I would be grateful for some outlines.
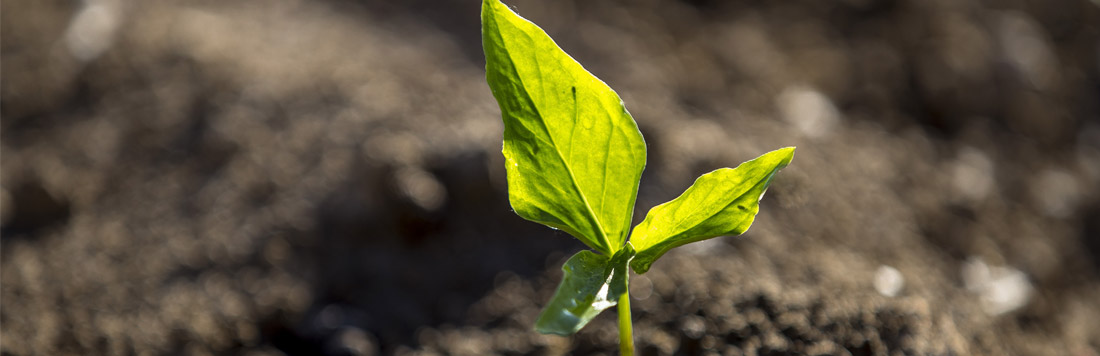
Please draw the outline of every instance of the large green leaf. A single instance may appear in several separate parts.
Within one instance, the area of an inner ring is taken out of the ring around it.
[[[735,235],[743,233],[750,227],[759,208],[759,202],[776,172],[788,165],[793,158],[794,148],[788,147],[767,153],[753,160],[743,163],[734,169],[722,168],[699,177],[683,194],[669,202],[657,206],[650,210],[643,222],[635,227],[630,238],[630,243],[638,253],[631,263],[631,267],[639,274],[647,272],[652,263],[670,249],[689,243],[724,235]]]
[[[626,110],[617,94],[558,47],[546,33],[534,24],[520,17],[498,0],[484,0],[482,7],[482,33],[488,83],[499,104],[505,126],[503,152],[505,158],[510,203],[515,212],[523,218],[566,231],[597,251],[610,255],[623,246],[632,216],[639,181],[646,159],[645,144],[635,122]]]
[[[628,263],[635,252],[627,246],[611,257],[597,254],[588,250],[582,250],[570,258],[563,266],[563,279],[551,300],[540,314],[535,327],[538,332],[546,334],[570,335],[578,331],[602,311],[616,305],[620,296],[627,292]]]

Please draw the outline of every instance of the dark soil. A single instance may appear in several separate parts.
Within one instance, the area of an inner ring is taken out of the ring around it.
[[[1,13],[2,247],[0,330],[2,355],[90,355],[233,354],[264,355],[424,355],[615,354],[617,349],[613,311],[606,313],[573,338],[534,334],[533,320],[556,286],[561,262],[583,246],[573,238],[517,217],[509,210],[502,167],[499,111],[484,82],[477,1],[215,1],[9,0]],[[561,46],[620,93],[642,129],[650,149],[635,218],[684,190],[697,175],[785,146],[798,145],[795,161],[772,183],[754,227],[743,236],[714,239],[671,252],[631,284],[637,345],[642,355],[1100,355],[1100,4],[1084,0],[528,1],[509,2],[553,35]],[[900,289],[874,283],[893,270],[905,280]]]

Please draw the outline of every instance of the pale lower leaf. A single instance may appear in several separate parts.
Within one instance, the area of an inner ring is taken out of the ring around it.
[[[535,327],[538,332],[547,334],[570,335],[578,331],[602,311],[616,305],[620,296],[627,292],[628,263],[634,251],[628,246],[611,257],[597,254],[588,250],[582,250],[570,258],[562,267],[563,273],[562,281],[550,301],[540,314]]]

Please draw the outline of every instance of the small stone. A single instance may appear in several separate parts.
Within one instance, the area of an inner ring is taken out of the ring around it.
[[[905,282],[903,275],[896,269],[887,265],[882,265],[877,270],[874,277],[874,286],[877,291],[884,296],[891,297],[895,297],[903,289]]]
[[[686,316],[681,319],[681,329],[686,336],[694,339],[698,339],[703,336],[706,330],[705,321],[700,316],[691,315],[690,316]]]
[[[840,114],[830,99],[819,91],[805,87],[796,86],[784,89],[776,99],[779,110],[786,121],[794,126],[808,137],[815,138],[827,136],[840,120]]]
[[[978,294],[983,308],[986,312],[992,315],[998,315],[1012,311],[1026,305],[1030,299],[1031,285],[1027,277],[1023,272],[1011,267],[989,267],[981,258],[971,257],[963,267],[961,272],[964,283],[969,291]]]

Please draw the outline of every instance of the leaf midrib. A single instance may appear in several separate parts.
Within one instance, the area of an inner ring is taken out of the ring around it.
[[[523,90],[521,90],[527,100],[535,111],[538,118],[538,122],[549,139],[556,155],[566,170],[569,175],[571,185],[581,198],[586,211],[596,225],[599,242],[603,243],[608,251],[602,251],[610,255],[616,252],[615,246],[610,243],[599,216],[595,214],[585,194],[578,184],[576,177],[568,161],[564,158],[554,137],[549,131],[539,107],[535,103],[528,92],[523,78],[518,73],[516,69],[516,62],[512,56],[512,52],[504,49],[508,59],[511,63],[510,69],[519,82]],[[500,43],[508,47],[500,31],[496,31],[496,36],[500,39]],[[500,23],[494,15],[492,19],[496,27],[500,28]],[[515,27],[530,38],[530,34],[516,26]],[[579,124],[575,118],[574,125]]]

